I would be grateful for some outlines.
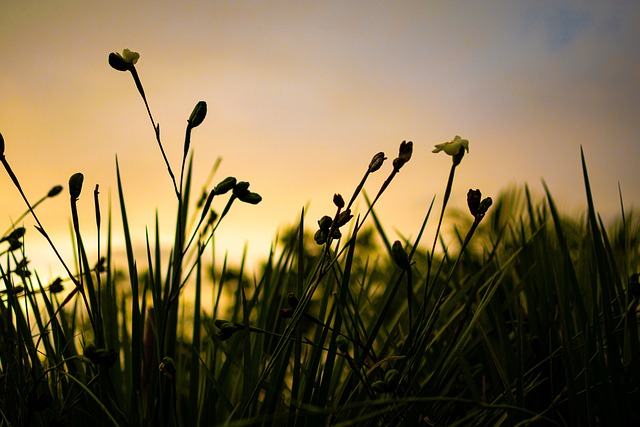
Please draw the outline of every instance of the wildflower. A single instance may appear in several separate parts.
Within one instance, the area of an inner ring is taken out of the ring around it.
[[[133,69],[139,58],[139,54],[128,49],[124,49],[122,54],[115,52],[110,54],[108,59],[111,66],[115,69],[119,71],[127,71]]]
[[[460,154],[461,150],[466,150],[467,154],[469,151],[469,141],[460,137],[461,136],[456,135],[452,141],[447,142],[435,145],[435,149],[431,152],[436,153],[444,150],[448,155],[455,156]]]

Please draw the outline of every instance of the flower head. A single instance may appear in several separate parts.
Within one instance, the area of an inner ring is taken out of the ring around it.
[[[468,154],[469,150],[469,141],[460,137],[461,136],[456,135],[454,139],[451,141],[435,145],[435,149],[431,152],[436,153],[444,150],[444,152],[452,156],[458,155],[463,148]]]
[[[115,69],[119,71],[127,71],[133,68],[137,62],[140,56],[139,53],[132,51],[128,49],[124,49],[122,54],[116,52],[109,54],[109,64]]]
[[[119,56],[125,61],[130,64],[135,65],[140,57],[139,53],[132,51],[128,49],[124,49],[122,53],[122,54],[115,53]]]

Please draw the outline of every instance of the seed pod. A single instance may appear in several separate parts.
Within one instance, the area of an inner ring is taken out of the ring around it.
[[[227,177],[216,186],[213,191],[215,195],[219,195],[224,194],[233,189],[236,185],[236,178],[234,177]]]
[[[380,152],[373,156],[373,157],[369,165],[368,170],[371,174],[372,173],[376,171],[381,167],[383,163],[387,158],[386,156],[385,158],[384,152]]]
[[[69,189],[70,195],[72,200],[78,200],[81,193],[83,181],[84,177],[82,173],[76,173],[70,177],[69,182]]]
[[[206,116],[207,112],[207,105],[205,101],[199,101],[194,108],[188,120],[188,124],[190,128],[194,128],[200,125],[204,120]]]
[[[481,193],[479,189],[474,190],[469,188],[467,195],[467,203],[470,211],[473,216],[476,217],[478,213],[478,209],[480,204],[481,198]]]
[[[402,269],[406,271],[410,270],[411,266],[409,258],[407,253],[402,245],[401,241],[395,241],[392,246],[392,255],[394,260],[398,266]]]

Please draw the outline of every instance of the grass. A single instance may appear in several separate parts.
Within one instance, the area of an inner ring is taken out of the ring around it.
[[[226,259],[207,264],[207,255],[214,256],[215,231],[235,203],[260,203],[261,197],[244,182],[229,176],[214,186],[206,181],[201,199],[193,201],[191,133],[206,117],[206,102],[198,102],[188,121],[180,170],[175,172],[164,153],[159,127],[154,121],[135,65],[114,53],[109,62],[118,71],[130,72],[143,101],[176,193],[176,220],[171,253],[161,253],[158,223],[146,239],[146,257],[136,256],[127,217],[127,186],[121,180],[117,163],[117,209],[122,217],[127,259],[126,269],[114,269],[110,204],[103,223],[98,186],[93,193],[97,235],[107,237],[96,245],[105,252],[89,260],[81,236],[77,202],[83,190],[83,174],[73,174],[68,186],[76,258],[71,262],[57,256],[69,275],[47,284],[28,265],[23,243],[33,234],[20,226],[21,217],[2,235],[0,273],[4,288],[0,305],[0,425],[130,425],[175,426],[212,425],[245,426],[283,424],[294,426],[409,425],[630,425],[640,421],[640,348],[637,313],[640,290],[640,220],[635,212],[625,212],[622,194],[619,220],[606,228],[594,206],[584,154],[582,160],[587,210],[581,219],[569,219],[560,213],[547,186],[544,199],[533,198],[527,187],[490,199],[476,190],[468,190],[469,213],[454,215],[446,210],[457,167],[463,167],[464,148],[454,154],[440,212],[434,214],[432,201],[414,241],[391,241],[374,207],[378,199],[393,188],[393,180],[403,167],[410,167],[413,143],[403,141],[386,180],[371,199],[364,190],[368,176],[384,171],[385,154],[374,155],[347,203],[339,193],[334,196],[335,211],[308,227],[304,209],[292,230],[277,238],[260,271],[249,278],[243,261],[231,267]],[[37,230],[59,254],[37,217],[40,205],[63,191],[59,186],[31,205],[5,155],[5,141],[1,140],[0,161],[36,222]],[[204,286],[213,287],[212,314],[202,311]],[[350,206],[363,195],[369,208],[355,217]],[[433,241],[423,242],[428,221],[437,223]],[[187,302],[183,291],[191,286],[195,297]]]

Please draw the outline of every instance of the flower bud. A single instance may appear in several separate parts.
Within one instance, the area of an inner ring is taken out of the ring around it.
[[[194,128],[200,125],[204,120],[206,116],[207,112],[207,105],[205,101],[199,101],[194,108],[188,120],[189,127]]]
[[[213,191],[215,195],[219,195],[224,194],[231,190],[235,187],[236,183],[236,178],[234,177],[227,177],[216,186]]]
[[[69,182],[69,190],[71,198],[74,201],[78,199],[81,193],[83,181],[84,177],[82,173],[76,173],[70,177]]]
[[[314,235],[314,240],[318,245],[322,245],[326,243],[327,242],[328,234],[328,230],[318,229]]]
[[[479,189],[474,190],[469,188],[467,195],[467,203],[470,211],[473,216],[477,216],[480,203],[481,199],[481,193]]]
[[[410,159],[412,155],[413,145],[412,141],[403,141],[400,146],[399,153],[398,157],[393,160],[393,166],[395,171],[398,172]]]
[[[63,291],[62,279],[58,276],[49,286],[49,291],[54,294]]]
[[[22,247],[22,243],[20,240],[12,238],[8,238],[7,241],[9,242],[9,246],[8,251],[14,251],[19,249]]]
[[[224,325],[230,323],[228,320],[219,319],[215,319],[217,320],[214,320],[214,324],[217,328],[221,329]]]
[[[318,223],[320,230],[327,231],[331,228],[332,222],[332,218],[328,216],[324,215],[318,222]]]
[[[483,217],[486,213],[488,209],[492,204],[492,200],[489,196],[481,201],[479,206],[477,215],[481,217]]]
[[[407,253],[402,245],[401,241],[395,241],[392,246],[392,255],[394,260],[398,266],[402,269],[406,271],[410,270],[411,266],[409,258]]]
[[[15,229],[8,235],[8,236],[1,239],[0,240],[1,241],[9,240],[14,239],[21,239],[24,235],[26,233],[26,229],[23,227],[19,227]]]
[[[50,190],[47,195],[47,197],[51,198],[57,196],[63,189],[63,187],[59,185],[57,185],[50,189]]]
[[[399,382],[400,376],[400,374],[398,370],[394,369],[390,369],[390,370],[386,372],[384,380],[387,385],[392,388],[396,388]]]
[[[176,367],[174,362],[172,358],[168,357],[164,357],[161,362],[159,366],[160,371],[165,377],[171,381],[174,379],[176,372]]]
[[[287,300],[289,304],[292,308],[296,308],[298,304],[299,301],[297,297],[293,293],[289,293],[287,297]]]
[[[231,322],[226,322],[228,323],[223,324],[220,328],[222,332],[230,333],[234,333],[238,331],[239,329],[237,325],[235,323]]]
[[[399,155],[398,157],[402,159],[405,163],[409,161],[412,155],[413,145],[412,141],[403,141],[400,146],[399,149]]]
[[[128,49],[124,49],[122,54],[114,52],[110,54],[108,60],[111,67],[119,71],[129,71],[133,69],[135,64],[139,58],[139,54]]]
[[[387,158],[382,151],[374,155],[369,165],[368,170],[371,174],[372,173],[376,171],[381,167],[383,163]]]
[[[233,193],[236,197],[240,198],[241,196],[249,193],[248,187],[250,186],[250,182],[241,181],[236,183],[236,184],[233,188]]]
[[[351,215],[351,210],[349,209],[344,210],[346,211],[341,212],[338,216],[336,220],[336,227],[339,228],[341,227],[350,221],[353,217],[353,215]]]
[[[341,209],[345,206],[345,203],[343,197],[339,194],[334,194],[333,198],[333,202],[335,206]]]
[[[243,202],[255,205],[261,202],[262,201],[262,197],[257,193],[253,192],[248,192],[244,194],[238,195],[238,199]]]

